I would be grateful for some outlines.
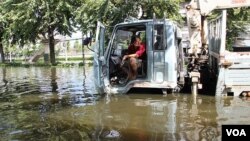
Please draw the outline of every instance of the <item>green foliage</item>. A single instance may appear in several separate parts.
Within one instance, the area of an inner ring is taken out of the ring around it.
[[[73,12],[76,8],[80,6],[80,0],[31,0],[6,0],[0,3],[2,16],[8,24],[5,28],[5,32],[4,36],[8,41],[10,40],[12,44],[19,44],[23,45],[30,42],[35,43],[39,39],[45,40],[49,39],[51,41],[49,45],[50,45],[50,50],[51,54],[50,55],[51,63],[55,63],[54,56],[55,56],[54,51],[54,35],[58,33],[62,35],[70,35],[74,30],[74,26],[76,25],[75,18]]]
[[[107,30],[111,32],[113,26],[118,23],[124,21],[124,19],[129,17],[130,16],[135,17],[141,19],[148,19],[153,18],[153,13],[155,13],[157,19],[158,18],[162,18],[164,17],[164,13],[166,13],[166,18],[181,21],[181,17],[179,13],[179,5],[182,0],[136,0],[138,1],[132,0],[100,0],[96,1],[90,0],[85,0],[81,7],[79,7],[76,11],[76,18],[78,22],[81,26],[82,31],[85,33],[90,30],[94,31],[96,27],[96,21],[100,21],[109,28]],[[138,17],[138,13],[142,12],[140,16],[141,17]]]
[[[72,1],[60,0],[53,0],[49,1],[45,0],[22,0],[16,1],[10,0],[6,0],[3,4],[4,10],[9,12],[7,12],[3,15],[6,20],[10,21],[8,32],[9,38],[13,39],[12,43],[18,43],[16,42],[25,43],[28,41],[35,42],[42,34],[46,39],[46,33],[48,33],[48,29],[49,27],[59,33],[63,35],[70,35],[73,30],[73,26],[75,25],[73,12],[75,7],[79,6],[77,0]]]
[[[167,13],[167,18],[171,18],[176,20],[180,18],[178,13],[180,0],[140,0],[136,1],[132,0],[48,0],[2,0],[0,3],[0,39],[5,39],[5,41],[11,41],[12,44],[18,44],[22,46],[30,42],[35,43],[39,39],[48,39],[52,37],[50,33],[54,34],[69,35],[74,31],[74,27],[80,27],[83,33],[91,32],[94,33],[96,28],[96,21],[102,21],[107,27],[108,33],[111,33],[112,27],[116,24],[123,21],[126,18],[130,16],[137,17],[141,10],[142,14],[141,19],[152,18],[153,13],[155,13],[157,18],[163,18],[165,13]],[[50,49],[53,48],[53,44],[50,44]],[[7,50],[8,46],[4,48]],[[53,58],[55,57],[51,56],[49,57]],[[25,54],[30,54],[26,52]]]
[[[20,0],[16,1],[12,0],[6,0],[1,3],[1,10],[3,14],[0,18],[0,24],[3,21],[7,21],[9,23],[6,34],[5,38],[12,39],[12,43],[19,43],[24,44],[28,42],[36,42],[37,39],[43,37],[47,38],[48,28],[50,27],[54,31],[59,33],[63,35],[70,35],[74,31],[73,27],[79,25],[84,33],[90,30],[95,30],[96,26],[96,21],[98,20],[102,22],[106,25],[111,27],[118,23],[122,21],[129,16],[137,17],[141,7],[143,14],[140,18],[152,18],[154,12],[157,18],[163,18],[165,13],[167,13],[167,18],[178,20],[181,18],[178,13],[179,7],[179,2],[182,0],[140,0],[136,1],[132,0],[100,0],[96,1],[90,0],[53,0],[49,1],[45,0]],[[76,18],[77,24],[75,21]]]
[[[144,18],[153,18],[153,13],[155,13],[157,19],[158,18],[168,18],[176,21],[180,21],[181,19],[181,17],[179,13],[179,7],[181,0],[154,0],[150,1],[146,0],[142,0],[143,5],[142,3],[143,14],[146,14],[146,17]]]

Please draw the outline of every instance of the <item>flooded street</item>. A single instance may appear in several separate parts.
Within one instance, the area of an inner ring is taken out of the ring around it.
[[[226,124],[250,124],[250,99],[244,99],[237,97],[218,97],[206,95],[201,95],[193,96],[190,94],[171,94],[164,96],[159,93],[132,93],[121,95],[110,96],[110,97],[98,95],[95,89],[93,82],[92,68],[87,68],[84,74],[83,67],[66,68],[54,67],[31,67],[27,68],[17,67],[0,67],[0,141],[7,141],[11,140],[20,141],[26,141],[30,140],[43,141],[69,141],[108,141],[110,140],[115,141],[183,141],[217,141],[221,140],[221,125]]]

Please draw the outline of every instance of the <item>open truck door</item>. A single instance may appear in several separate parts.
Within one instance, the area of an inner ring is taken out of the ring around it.
[[[95,84],[97,88],[99,93],[104,93],[104,78],[102,70],[103,70],[103,67],[106,63],[104,55],[104,44],[105,30],[105,26],[101,23],[98,20],[97,24],[96,35],[95,39],[94,54],[94,63],[93,61],[94,69],[94,74]]]

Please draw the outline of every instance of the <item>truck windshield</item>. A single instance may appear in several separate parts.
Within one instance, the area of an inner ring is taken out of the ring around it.
[[[136,35],[137,36],[138,36],[143,40],[141,41],[145,41],[145,32],[146,28],[147,27],[139,25],[141,26],[127,26],[118,28],[115,34],[115,36],[112,47],[113,53],[113,55],[122,56],[123,54],[121,53],[126,52],[126,51],[131,43],[132,37]]]

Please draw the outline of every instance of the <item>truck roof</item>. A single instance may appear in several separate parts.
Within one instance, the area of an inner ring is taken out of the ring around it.
[[[179,25],[177,23],[169,19],[154,19],[156,20],[152,19],[148,19],[138,20],[139,19],[127,20],[125,18],[125,21],[116,25],[117,26],[124,25],[133,24],[148,23],[154,22],[157,23],[162,23],[164,21],[168,24],[174,25],[172,24],[177,25]]]

